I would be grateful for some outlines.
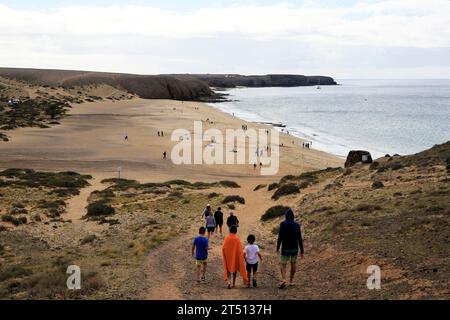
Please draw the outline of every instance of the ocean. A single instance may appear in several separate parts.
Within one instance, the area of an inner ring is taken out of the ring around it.
[[[291,134],[313,142],[313,148],[331,153],[344,158],[350,150],[369,150],[375,158],[390,154],[412,154],[450,140],[450,80],[337,80],[339,86],[322,86],[320,90],[315,87],[272,88],[239,88],[227,90],[230,102],[216,103],[212,106],[247,121],[283,123]]]

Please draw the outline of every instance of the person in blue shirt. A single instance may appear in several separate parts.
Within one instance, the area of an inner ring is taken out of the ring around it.
[[[197,267],[197,282],[205,281],[205,278],[207,263],[209,244],[208,239],[205,237],[206,229],[204,226],[199,229],[199,235],[194,239],[192,247],[192,257],[195,258]]]

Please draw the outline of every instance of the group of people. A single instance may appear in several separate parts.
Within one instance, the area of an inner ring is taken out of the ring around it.
[[[223,240],[222,250],[224,277],[228,289],[234,289],[238,272],[241,276],[246,287],[257,287],[257,281],[258,265],[263,259],[259,247],[256,243],[256,237],[252,234],[248,235],[247,240],[247,245],[243,247],[240,239],[237,235],[239,224],[239,220],[232,211],[226,221],[230,233]],[[281,282],[278,287],[282,289],[289,285],[293,285],[296,269],[296,265],[299,253],[302,259],[304,254],[304,250],[300,224],[295,221],[295,217],[293,212],[290,208],[285,214],[285,220],[280,225],[276,250],[278,254],[281,248],[280,263]],[[192,255],[196,262],[197,268],[197,283],[205,281],[208,257],[209,241],[214,232],[219,232],[222,236],[223,217],[223,213],[220,206],[214,214],[210,205],[208,204],[202,214],[202,220],[204,219],[206,225],[199,228],[199,235],[194,239],[192,247]],[[287,267],[289,263],[290,270],[289,281],[287,278]]]
[[[303,148],[310,149],[312,145],[312,142],[303,142],[302,145]]]
[[[164,137],[164,132],[163,131],[159,131],[157,132],[158,136],[159,137]]]
[[[248,129],[248,125],[244,124],[241,126],[241,127],[243,131],[247,131]]]

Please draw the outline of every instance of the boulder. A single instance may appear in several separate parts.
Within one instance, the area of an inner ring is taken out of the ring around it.
[[[371,152],[358,150],[359,151],[350,151],[347,157],[347,159],[345,163],[345,168],[347,168],[351,167],[360,162],[365,163],[372,163],[373,161],[370,153]]]

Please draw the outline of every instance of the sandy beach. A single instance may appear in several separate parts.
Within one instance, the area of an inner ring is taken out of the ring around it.
[[[175,165],[169,160],[163,160],[163,151],[170,153],[174,143],[170,141],[171,131],[181,128],[193,131],[193,121],[203,121],[203,129],[216,128],[222,130],[240,128],[242,124],[247,124],[249,128],[271,128],[267,126],[245,122],[202,103],[165,100],[153,100],[133,99],[128,101],[87,103],[75,106],[69,111],[69,116],[63,119],[60,125],[44,130],[36,128],[22,128],[11,132],[11,142],[1,146],[0,168],[20,167],[54,171],[69,170],[101,177],[117,177],[118,167],[122,168],[122,177],[142,181],[159,181],[175,178],[198,181],[203,180],[207,181],[225,178],[252,180],[256,182],[274,181],[282,176],[322,168],[339,166],[343,165],[343,160],[329,154],[301,148],[301,142],[297,138],[284,134],[280,134],[280,143],[285,146],[280,148],[280,170],[276,176],[266,177],[259,175],[259,169],[254,170],[252,165]],[[158,137],[157,131],[164,131],[164,137]],[[214,121],[212,125],[205,122],[206,118]],[[125,140],[126,134],[129,139]]]

